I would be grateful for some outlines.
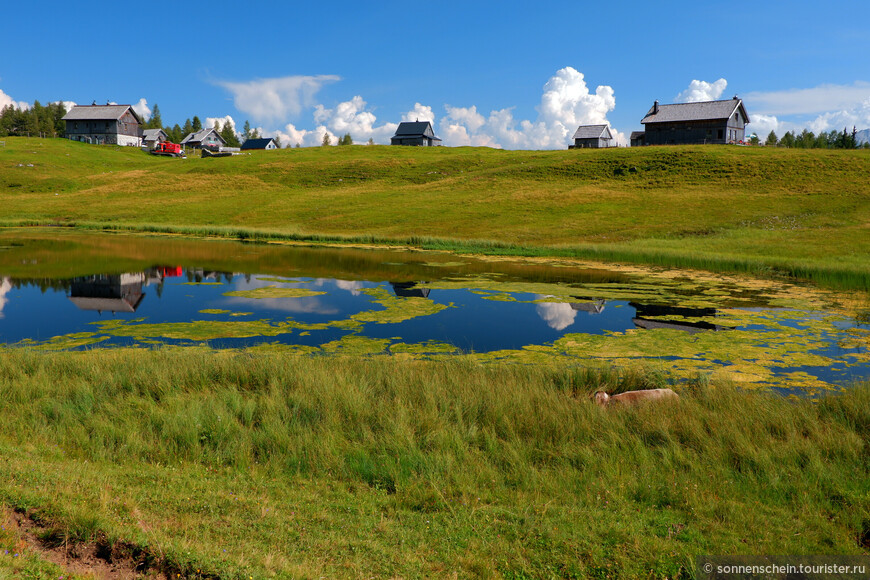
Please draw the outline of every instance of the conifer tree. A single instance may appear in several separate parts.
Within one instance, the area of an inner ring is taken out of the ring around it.
[[[145,124],[145,128],[152,129],[163,129],[163,124],[161,114],[158,106],[155,102],[149,121]]]

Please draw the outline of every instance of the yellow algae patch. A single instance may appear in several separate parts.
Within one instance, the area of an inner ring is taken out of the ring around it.
[[[453,306],[439,304],[427,298],[417,297],[397,297],[392,295],[383,287],[362,289],[359,291],[372,297],[374,302],[384,306],[385,310],[371,310],[352,315],[351,319],[358,322],[372,322],[380,324],[397,323],[417,317],[431,315]]]
[[[324,352],[358,355],[366,355],[383,353],[386,349],[390,342],[390,339],[377,339],[356,335],[346,335],[339,340],[326,343],[321,347]]]
[[[312,280],[304,280],[293,278],[285,278],[273,276],[264,276],[262,277],[258,276],[254,278],[258,281],[269,282],[283,283],[288,284],[301,284],[310,283]]]
[[[231,311],[230,310],[220,309],[202,309],[204,310],[199,310],[199,313],[206,314],[224,314],[231,313]]]
[[[225,292],[223,296],[251,298],[254,299],[279,298],[303,298],[327,294],[325,291],[316,291],[300,288],[280,288],[276,286],[263,287],[250,290],[242,290]]]
[[[22,345],[26,344],[31,345],[40,350],[60,350],[69,349],[96,344],[109,339],[109,336],[98,336],[97,333],[80,332],[66,335],[55,336],[48,340],[40,343],[29,339],[21,342]]]
[[[129,324],[116,324],[97,323],[102,331],[113,336],[135,338],[140,340],[146,338],[157,338],[191,340],[208,340],[222,338],[245,338],[261,336],[274,336],[291,333],[299,326],[293,323],[271,323],[265,320],[258,321],[197,321],[181,323]]]
[[[451,344],[435,341],[428,341],[428,342],[412,344],[403,343],[391,344],[389,347],[389,351],[394,354],[404,353],[405,354],[451,354],[458,353],[459,349]]]

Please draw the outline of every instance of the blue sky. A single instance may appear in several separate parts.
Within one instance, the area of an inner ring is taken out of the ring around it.
[[[578,124],[606,122],[624,136],[643,127],[638,123],[656,98],[663,103],[742,96],[758,134],[807,127],[815,131],[870,126],[870,3],[865,0],[721,2],[553,1],[536,2],[308,2],[272,1],[117,4],[47,1],[35,5],[5,7],[0,75],[0,105],[62,100],[82,104],[113,102],[136,105],[145,114],[158,103],[164,123],[180,123],[197,114],[202,120],[231,118],[239,130],[245,120],[287,143],[320,144],[324,130],[339,136],[349,131],[356,142],[387,142],[400,120],[430,119],[447,145],[475,144],[515,148],[562,148]]]

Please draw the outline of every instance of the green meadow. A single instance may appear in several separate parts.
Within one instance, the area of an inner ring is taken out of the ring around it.
[[[705,554],[870,554],[870,385],[862,383],[811,401],[737,388],[724,376],[688,373],[678,384],[655,367],[567,362],[555,357],[508,363],[471,357],[347,356],[351,349],[294,356],[268,349],[214,351],[203,347],[110,348],[50,353],[30,347],[0,347],[0,578],[89,578],[88,571],[70,566],[71,554],[94,551],[127,571],[174,578],[693,578],[695,556]],[[63,229],[39,228],[27,266],[14,243],[18,226],[65,226],[88,231],[161,232],[146,243],[188,264],[230,263],[235,259],[216,243],[213,250],[183,243],[185,237],[217,237],[271,242],[424,248],[488,255],[549,256],[695,268],[810,281],[819,286],[854,290],[855,309],[864,312],[870,276],[870,151],[702,147],[543,151],[367,146],[289,149],[218,159],[151,157],[136,149],[92,146],[62,140],[7,138],[0,154],[0,263],[6,275],[57,277],[148,267],[147,258],[117,235],[88,241],[122,249],[108,263]],[[591,394],[662,387],[678,390],[679,401],[631,408],[598,408]],[[255,246],[262,274],[286,276],[285,259],[266,244]],[[387,257],[353,248],[346,262],[377,275]],[[314,247],[303,254],[308,271],[326,267]],[[409,281],[429,263],[425,255],[409,271]]]
[[[218,159],[151,157],[137,149],[93,146],[56,139],[9,138],[0,150],[0,192],[4,205],[0,225],[53,224],[263,239],[394,244],[489,254],[556,255],[766,274],[784,274],[852,288],[870,288],[867,275],[870,252],[870,150],[806,150],[739,147],[653,147],[634,149],[539,151],[505,151],[480,148],[357,146],[286,149]]]
[[[0,395],[4,408],[0,431],[0,502],[40,520],[46,541],[54,545],[98,544],[108,553],[132,546],[150,571],[190,577],[481,577],[485,578],[692,577],[697,554],[866,554],[870,537],[870,388],[865,384],[814,403],[739,390],[698,380],[685,385],[677,404],[602,410],[588,399],[599,388],[615,391],[663,386],[654,373],[525,365],[480,365],[465,361],[401,362],[389,359],[300,357],[193,349],[111,350],[46,355],[15,348],[0,356]],[[0,539],[0,571],[29,562],[1,554],[7,549],[38,558],[8,531]]]

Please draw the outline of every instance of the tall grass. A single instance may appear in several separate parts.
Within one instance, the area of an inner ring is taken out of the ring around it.
[[[0,441],[29,448],[36,464],[21,459],[21,478],[59,446],[66,461],[87,462],[95,472],[123,474],[111,493],[136,496],[139,511],[154,511],[144,491],[123,491],[124,486],[148,485],[132,474],[171,467],[175,477],[191,478],[195,472],[250,473],[262,502],[282,501],[308,513],[322,537],[317,549],[354,550],[327,563],[313,558],[332,575],[352,575],[340,566],[362,556],[361,573],[416,575],[440,569],[503,575],[605,575],[619,569],[627,576],[687,574],[692,555],[700,553],[867,553],[859,544],[870,503],[870,388],[864,384],[818,402],[795,401],[697,381],[685,387],[677,404],[604,411],[589,402],[591,392],[660,386],[664,383],[645,371],[495,365],[482,366],[467,362],[412,362],[383,359],[308,358],[211,351],[101,351],[44,356],[25,350],[6,350],[0,357]],[[267,530],[222,507],[212,515],[196,508],[203,542],[225,547],[229,533],[244,537],[250,565],[262,571],[273,533],[292,533],[290,514]],[[240,481],[215,478],[195,487],[222,506],[227,489]],[[344,526],[369,526],[371,516],[390,520],[362,544],[351,539]],[[0,496],[8,502],[49,502],[51,495],[36,500],[14,484],[0,484]],[[174,538],[173,515],[152,518],[158,537]],[[192,484],[180,484],[178,492],[164,486],[159,493],[183,505]],[[314,492],[331,500],[305,509],[300,495]],[[129,534],[106,511],[100,520],[119,534]],[[416,548],[397,548],[400,537]],[[193,549],[209,555],[211,549],[203,544]],[[312,556],[286,547],[303,560]]]

